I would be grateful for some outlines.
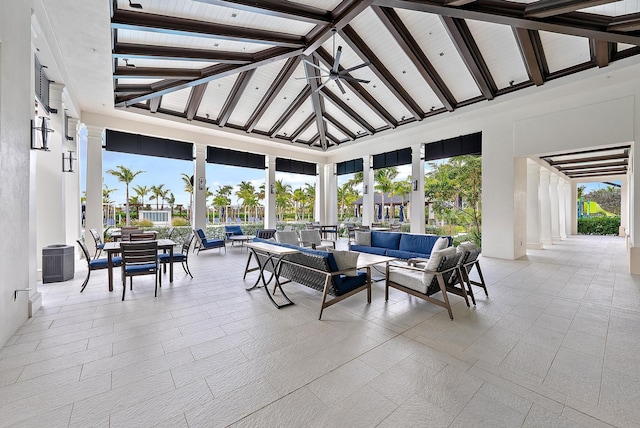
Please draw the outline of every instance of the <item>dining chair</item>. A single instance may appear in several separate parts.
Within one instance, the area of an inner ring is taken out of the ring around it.
[[[104,242],[103,244],[102,238],[96,229],[90,229],[90,233],[94,241],[95,247],[95,253],[93,259],[98,259],[104,247]]]
[[[88,283],[90,277],[91,271],[95,270],[104,269],[108,267],[108,258],[92,259],[86,246],[81,240],[75,241],[78,243],[85,258],[87,262],[87,275],[82,285],[80,293],[82,293]],[[117,256],[112,258],[112,262],[114,266],[120,266],[122,263],[122,258]]]
[[[153,231],[151,232],[143,232],[131,233],[129,237],[129,241],[145,241],[156,240],[157,236],[157,232]]]
[[[260,230],[256,230],[255,235],[256,233],[256,238],[268,240],[269,239],[274,238],[276,231],[276,229],[258,229]]]
[[[224,248],[226,254],[226,247],[225,240],[221,239],[207,238],[203,230],[199,228],[198,229],[194,229],[194,233],[198,236],[198,240],[197,240],[193,250],[195,252],[197,248],[197,255],[201,251],[217,248],[221,249]]]
[[[191,245],[194,238],[194,234],[192,232],[182,245],[181,252],[173,252],[173,263],[180,262],[182,265],[183,270],[193,278],[188,265],[188,256]],[[171,262],[170,254],[166,253],[162,253],[158,255],[159,262],[163,265],[163,271],[166,272],[166,264]]]
[[[130,235],[133,233],[138,233],[142,232],[140,228],[136,227],[125,226],[121,228],[121,241],[129,241],[130,239]]]
[[[125,301],[126,283],[126,278],[130,277],[130,288],[132,291],[132,280],[133,276],[148,275],[154,275],[155,281],[155,296],[157,297],[158,282],[161,286],[161,277],[159,274],[158,248],[157,241],[145,241],[143,242],[125,242],[121,243],[122,264],[122,275],[123,291],[122,300]]]
[[[319,230],[315,229],[311,230],[300,230],[300,239],[302,246],[309,247],[313,249],[322,250],[326,250],[330,248],[335,249],[335,242],[327,240],[322,240]]]

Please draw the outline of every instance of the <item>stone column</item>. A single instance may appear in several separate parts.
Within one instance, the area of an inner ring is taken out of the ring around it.
[[[206,230],[206,220],[207,216],[206,207],[206,146],[202,145],[196,145],[196,158],[194,168],[193,199],[192,216],[191,223],[193,228]]]
[[[372,158],[369,154],[363,158],[363,201],[361,217],[362,215],[362,225],[368,225],[370,226],[373,221],[374,217],[374,175],[372,167],[371,169]]]
[[[266,158],[267,166],[265,180],[265,212],[264,227],[268,229],[272,229],[276,228],[276,210],[275,191],[276,181],[275,177],[276,173],[276,157],[269,154]]]
[[[552,245],[551,235],[552,237],[551,224],[550,188],[550,171],[545,168],[541,168],[540,173],[539,193],[540,211],[540,233],[541,243],[544,245]]]
[[[102,165],[102,150],[104,127],[87,126],[87,143],[86,180],[85,239],[88,249],[93,252],[93,243],[90,237],[89,229],[96,229],[101,237],[103,233],[103,216],[102,193],[103,184]]]
[[[559,178],[558,191],[559,223],[559,231],[560,239],[566,239],[567,235],[566,230],[567,230],[566,225],[566,188],[568,185],[567,181],[562,178]]]
[[[559,220],[559,200],[558,183],[559,177],[555,174],[551,174],[550,178],[549,193],[550,200],[551,220],[551,237],[552,241],[560,241]]]
[[[539,192],[540,174],[540,166],[534,163],[528,163],[527,168],[527,248],[534,249],[542,249],[541,237]]]
[[[411,205],[410,208],[410,231],[413,233],[425,233],[425,227],[426,223],[425,219],[424,188],[424,144],[411,145],[412,151],[412,171],[411,175],[412,183],[412,190],[410,196]]]

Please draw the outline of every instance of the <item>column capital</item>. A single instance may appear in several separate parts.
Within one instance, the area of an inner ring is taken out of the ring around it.
[[[87,130],[87,138],[91,139],[95,139],[97,138],[102,139],[102,138],[105,128],[100,126],[86,125],[85,126]]]
[[[541,167],[540,170],[540,176],[543,177],[550,177],[551,173],[551,171],[545,168]]]

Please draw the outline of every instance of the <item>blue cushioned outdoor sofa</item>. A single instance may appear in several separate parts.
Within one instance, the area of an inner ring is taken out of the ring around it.
[[[350,244],[350,250],[355,251],[387,256],[405,260],[413,258],[429,258],[435,243],[441,236],[435,235],[372,231],[370,232],[371,242],[371,246],[354,244]],[[449,235],[444,237],[448,239],[448,246],[452,246],[452,239]]]
[[[334,304],[363,290],[367,290],[367,301],[371,303],[371,279],[370,268],[366,268],[366,272],[358,271],[356,276],[347,276],[344,271],[339,270],[338,266],[333,253],[287,244],[274,242],[274,241],[255,238],[253,242],[262,242],[289,248],[298,249],[300,253],[285,256],[281,265],[279,275],[289,280],[279,282],[283,284],[293,281],[317,290],[323,293],[319,318],[321,320],[323,309]],[[249,268],[253,253],[250,253],[245,270],[245,274],[258,269],[257,267]],[[335,297],[327,301],[327,294]],[[265,263],[261,255],[257,256],[261,258],[260,262]],[[268,263],[266,270],[271,271]]]

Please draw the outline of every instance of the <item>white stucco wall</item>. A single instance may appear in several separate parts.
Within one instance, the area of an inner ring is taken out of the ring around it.
[[[28,288],[35,292],[35,229],[30,227],[30,179],[32,153],[30,149],[30,122],[33,112],[32,81],[31,74],[32,60],[30,40],[31,9],[29,0],[13,2],[3,1],[0,5],[0,183],[0,228],[2,232],[0,243],[0,298],[0,347],[4,344],[27,318],[28,312],[29,293],[20,293],[14,302],[14,290]]]

